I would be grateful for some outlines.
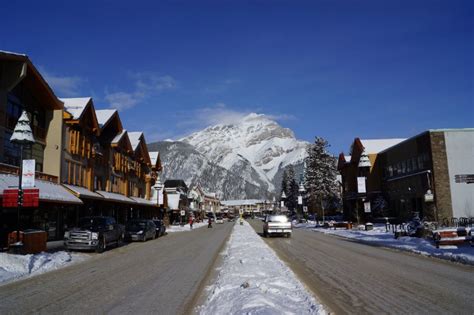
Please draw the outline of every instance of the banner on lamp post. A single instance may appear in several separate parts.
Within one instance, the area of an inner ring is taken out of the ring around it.
[[[303,197],[302,196],[298,196],[298,204],[301,205],[303,204]]]
[[[371,204],[369,200],[368,202],[364,202],[364,212],[367,213],[371,213]]]
[[[357,189],[358,193],[366,193],[366,178],[364,177],[357,177]]]
[[[28,160],[23,160],[22,171],[22,187],[20,188],[30,188],[35,187],[35,161],[34,159],[30,159]]]
[[[285,206],[284,201],[281,201],[281,207],[283,208]]]

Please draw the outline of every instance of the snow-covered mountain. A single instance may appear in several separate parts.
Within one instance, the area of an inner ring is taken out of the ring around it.
[[[242,176],[233,173],[209,161],[208,158],[197,151],[190,145],[184,142],[162,141],[163,142],[152,143],[148,145],[150,151],[159,151],[163,167],[162,181],[169,179],[183,179],[189,187],[198,184],[206,191],[211,192],[216,192],[222,199],[245,199],[270,198],[271,194],[265,189],[247,182]]]
[[[298,141],[291,130],[283,127],[265,115],[252,113],[245,117],[240,122],[233,124],[219,124],[194,133],[180,140],[191,145],[199,152],[204,155],[212,162],[228,170],[241,175],[246,181],[275,193],[279,187],[283,168],[290,164],[299,166],[307,155],[306,149],[308,142]]]
[[[167,141],[150,144],[149,151],[159,150],[164,168],[163,178],[183,178],[188,185],[199,183],[208,191],[220,192],[225,199],[266,198],[279,193],[283,169],[290,164],[294,165],[297,174],[302,171],[303,161],[307,154],[306,150],[307,142],[297,140],[291,130],[283,127],[265,115],[252,113],[245,117],[240,121],[233,124],[221,124],[210,127],[174,142]]]

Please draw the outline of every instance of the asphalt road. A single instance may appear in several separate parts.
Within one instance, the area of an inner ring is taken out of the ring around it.
[[[306,230],[295,229],[291,238],[265,238],[266,242],[295,273],[299,278],[331,311],[337,314],[378,314],[382,313],[401,314],[474,314],[474,267],[468,266],[375,246],[371,246],[340,238]],[[251,224],[258,233],[262,233],[262,222],[252,219]]]
[[[94,313],[177,314],[190,313],[194,302],[222,246],[232,231],[233,223],[217,224],[211,230],[206,227],[195,229],[191,232],[170,233],[164,237],[143,243],[135,243],[109,250],[102,254],[93,254],[92,258],[84,262],[55,271],[6,285],[0,287],[0,314],[50,313]]]

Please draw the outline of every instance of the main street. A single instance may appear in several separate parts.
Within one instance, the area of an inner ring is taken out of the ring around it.
[[[222,246],[230,235],[233,223],[216,225],[211,230],[205,227],[182,233],[171,233],[161,238],[143,243],[134,243],[96,255],[84,262],[59,270],[6,285],[0,287],[0,314],[48,313],[138,313],[180,314],[190,312],[196,297]]]
[[[355,313],[403,313],[472,314],[474,310],[474,301],[472,297],[472,288],[474,288],[474,268],[472,267],[379,247],[371,246],[316,232],[296,229],[291,238],[267,238],[266,242],[287,264],[316,296],[332,311],[338,314]],[[251,224],[258,233],[262,234],[262,221],[250,220]]]

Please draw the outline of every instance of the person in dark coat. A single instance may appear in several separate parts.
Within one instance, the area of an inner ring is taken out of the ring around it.
[[[212,228],[212,220],[210,216],[208,219],[208,228]]]

